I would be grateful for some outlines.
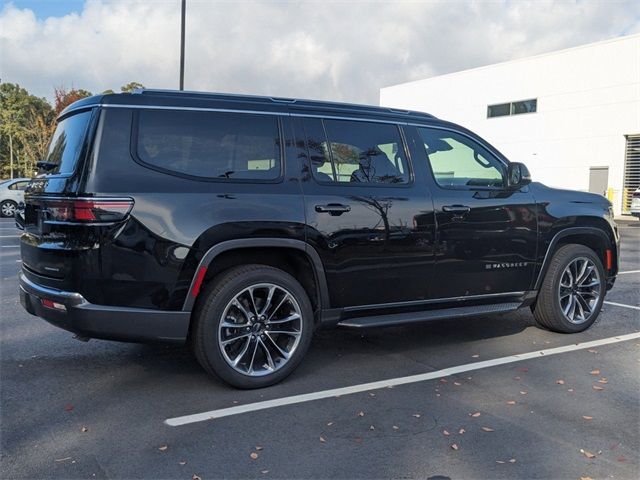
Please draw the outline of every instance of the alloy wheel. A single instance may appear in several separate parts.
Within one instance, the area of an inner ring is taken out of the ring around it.
[[[584,257],[578,257],[570,262],[564,270],[560,279],[558,293],[561,310],[568,321],[574,324],[581,324],[589,320],[599,301],[601,294],[601,284],[599,272],[595,264],[591,259]]]
[[[4,216],[9,217],[14,216],[16,211],[16,207],[13,203],[9,202],[7,202],[2,204],[1,211]]]
[[[301,308],[291,293],[282,287],[271,283],[260,283],[246,288],[239,293],[228,303],[220,320],[218,342],[225,361],[237,372],[250,376],[262,376],[270,374],[282,368],[289,360],[299,345],[303,326]]]

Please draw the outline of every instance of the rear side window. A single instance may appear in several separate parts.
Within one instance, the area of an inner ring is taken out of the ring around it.
[[[142,110],[138,112],[138,126],[135,141],[135,154],[140,161],[154,168],[171,173],[201,178],[271,180],[280,177],[281,167],[281,146],[277,116],[252,114],[190,111]]]
[[[383,184],[406,184],[409,180],[408,165],[398,127],[395,125],[370,122],[310,119],[305,122],[310,163],[313,176],[320,182]]]
[[[13,184],[8,187],[11,190],[25,190],[29,182],[25,181],[21,182],[17,182]]]
[[[91,111],[84,111],[65,118],[59,122],[50,143],[47,155],[41,164],[46,173],[56,174],[60,173],[64,174],[73,172],[78,161],[91,116]]]

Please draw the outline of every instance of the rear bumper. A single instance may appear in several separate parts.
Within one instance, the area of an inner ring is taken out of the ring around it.
[[[188,332],[191,312],[142,309],[97,305],[89,303],[80,293],[67,292],[43,286],[33,282],[21,273],[20,278],[20,299],[22,305],[28,313],[42,318],[52,324],[83,337],[136,342],[185,342]],[[55,302],[57,308],[51,308],[44,305],[43,300]]]

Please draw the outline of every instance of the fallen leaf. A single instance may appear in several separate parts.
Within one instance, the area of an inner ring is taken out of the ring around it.
[[[332,420],[330,423],[329,421],[326,425],[326,426],[330,426],[333,425],[334,422]]]
[[[526,395],[529,393],[526,391],[520,391],[519,393],[522,395]]]
[[[497,460],[496,463],[501,464],[505,464],[506,462],[501,460]]]
[[[561,379],[557,379],[559,380],[556,380],[556,383],[560,385],[564,385],[565,383],[565,381]]]
[[[492,428],[483,426],[484,427],[481,427],[483,431],[488,432],[492,432],[495,430],[493,429]]]
[[[375,426],[373,425],[372,424],[369,428],[369,430],[375,430]]]
[[[574,390],[573,388],[569,388],[567,391],[571,393],[575,391]]]
[[[258,454],[259,453],[253,452],[250,454],[250,458],[254,460],[258,458]]]
[[[319,440],[321,443],[326,443],[326,439],[322,436],[321,437],[320,435]]]
[[[269,473],[269,470],[261,470],[261,474],[265,474]]]
[[[528,372],[528,368],[526,367],[521,367],[517,369],[520,372],[524,372],[524,373]]]
[[[450,447],[452,447],[450,448],[457,451],[459,449],[458,445],[454,443],[453,445],[452,443]]]
[[[474,354],[473,356],[472,354],[472,358],[479,358],[479,355],[478,354]]]
[[[600,370],[598,369],[594,370],[593,370],[589,373],[592,375],[600,375]]]
[[[442,432],[445,436],[449,436],[450,434],[447,430],[443,430],[443,432]]]
[[[581,453],[585,456],[590,459],[592,459],[596,457],[596,455],[590,452],[583,449],[580,449],[580,453]]]
[[[588,416],[584,415],[581,417],[585,420],[592,420],[593,418],[592,416]]]
[[[376,395],[376,394],[372,392],[368,394],[372,397],[375,397]]]
[[[419,418],[421,417],[421,414],[416,413],[412,415],[414,416],[412,417]]]
[[[440,383],[447,383],[447,380],[444,378],[440,378]]]
[[[463,428],[460,428],[459,432],[457,432],[461,435],[465,433],[467,431]]]
[[[399,427],[395,425],[394,425],[391,427],[395,430],[399,430]]]
[[[65,406],[65,410],[69,412],[72,411],[73,411],[74,407],[72,404],[68,404]]]
[[[597,354],[599,352],[595,349],[589,349],[587,350],[590,354],[591,353]]]
[[[456,381],[455,383],[454,381],[454,385],[456,386],[460,386],[462,385],[461,383]]]
[[[592,388],[595,390],[599,391],[604,390],[604,388],[597,385],[592,385]]]
[[[517,380],[521,380],[521,377],[519,376],[515,376],[514,379]]]
[[[179,461],[179,464],[182,465],[186,465],[187,462],[185,461]]]
[[[357,416],[362,417],[365,415],[363,411],[361,411],[357,413]]]
[[[82,426],[80,430],[82,433],[83,431],[83,433],[88,431],[88,428],[86,426]]]
[[[581,475],[580,480],[594,480],[590,477],[586,476],[582,476]]]
[[[474,412],[476,413],[468,414],[472,417],[476,418],[482,415],[481,414],[480,412]]]
[[[259,451],[263,450],[263,446],[257,446],[256,445],[255,450]]]
[[[66,458],[56,459],[53,461],[57,462],[61,462],[66,461],[71,459],[73,457],[64,457]]]
[[[202,480],[201,477],[196,474],[193,474],[192,479],[193,480]]]
[[[597,382],[602,384],[606,384],[608,383],[607,379],[603,377],[604,378],[599,379]]]
[[[509,460],[509,463],[516,463],[516,459],[513,458]]]
[[[516,401],[512,400],[505,402],[509,405],[515,405],[516,403]]]
[[[159,449],[159,450],[163,452],[167,450],[168,448],[168,446],[167,445],[163,445],[157,448]]]

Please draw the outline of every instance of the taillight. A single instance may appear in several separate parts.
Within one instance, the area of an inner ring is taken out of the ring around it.
[[[42,199],[41,212],[42,210],[44,222],[56,223],[60,222],[67,223],[111,223],[120,221],[126,218],[132,208],[134,203],[132,199],[114,198],[87,198],[85,199]]]

